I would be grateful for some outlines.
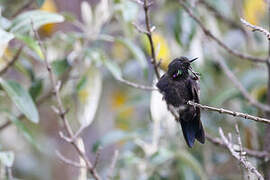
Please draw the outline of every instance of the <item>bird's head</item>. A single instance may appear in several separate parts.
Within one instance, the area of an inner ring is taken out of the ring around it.
[[[189,70],[195,75],[193,71],[192,72],[191,63],[194,61],[199,58],[195,58],[190,60],[188,58],[184,57],[174,59],[169,65],[168,68],[168,75],[172,78],[176,80],[179,79],[183,78],[188,77],[189,72],[188,72]]]

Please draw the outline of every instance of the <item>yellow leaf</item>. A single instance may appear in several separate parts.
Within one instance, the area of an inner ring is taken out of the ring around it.
[[[54,0],[46,0],[43,5],[40,9],[48,12],[57,12],[57,8],[55,3]],[[48,24],[43,26],[42,26],[39,31],[40,31],[41,34],[46,36],[51,35],[54,31],[55,24]]]
[[[160,61],[161,59],[161,67],[163,70],[167,70],[168,65],[170,62],[171,61],[170,56],[170,51],[169,46],[166,40],[161,34],[157,33],[153,33],[152,37],[153,37],[154,46],[155,48],[157,61]],[[148,54],[151,55],[151,49],[149,41],[146,35],[143,38],[143,44]]]
[[[244,16],[246,20],[252,24],[257,24],[258,22],[263,16],[267,8],[267,5],[264,0],[245,0],[244,5]]]

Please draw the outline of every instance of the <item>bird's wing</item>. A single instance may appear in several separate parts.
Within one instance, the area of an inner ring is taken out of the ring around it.
[[[193,120],[195,120],[197,129],[196,136],[195,134],[196,139],[203,143],[205,142],[205,135],[202,124],[200,118],[200,108],[196,107],[195,109],[196,113]],[[197,103],[199,103],[199,94],[200,90],[198,81],[190,78],[189,81],[190,88],[189,88],[191,92],[192,96],[192,100]]]
[[[164,74],[160,79],[156,85],[160,91],[164,96],[165,99],[167,103],[172,105],[175,106],[179,106],[180,102],[178,92],[177,94],[177,90],[172,83],[172,81],[167,74]]]

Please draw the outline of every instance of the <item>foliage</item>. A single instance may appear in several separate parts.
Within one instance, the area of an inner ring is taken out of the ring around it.
[[[208,142],[204,145],[198,144],[192,149],[186,147],[180,128],[168,111],[161,95],[156,91],[150,92],[128,87],[117,80],[125,79],[142,84],[154,85],[156,81],[150,61],[150,45],[146,37],[133,26],[134,22],[143,28],[144,24],[143,7],[131,0],[108,0],[75,2],[59,1],[60,4],[70,3],[74,5],[80,2],[80,10],[72,12],[57,12],[56,3],[51,0],[36,0],[33,5],[35,9],[26,9],[13,17],[18,8],[23,6],[23,2],[0,2],[4,12],[0,20],[0,73],[16,53],[20,44],[24,45],[23,51],[18,59],[0,79],[1,88],[0,93],[0,126],[9,120],[15,128],[0,129],[0,164],[6,167],[13,167],[16,177],[24,179],[76,179],[86,179],[86,172],[71,170],[56,157],[55,150],[62,151],[74,160],[83,161],[70,152],[72,147],[62,143],[59,136],[63,124],[58,121],[53,111],[56,100],[44,61],[47,57],[54,74],[61,82],[60,93],[66,108],[68,118],[74,130],[87,127],[82,133],[82,145],[91,158],[101,149],[101,160],[96,169],[104,178],[108,173],[112,159],[111,155],[116,148],[120,152],[115,168],[112,173],[113,179],[146,179],[150,180],[181,179],[241,179],[240,170],[222,148],[218,148]],[[267,74],[265,68],[260,64],[243,61],[225,52],[216,44],[205,37],[201,30],[176,1],[154,1],[154,6],[150,10],[151,24],[157,28],[153,35],[158,60],[161,60],[161,68],[165,71],[172,58],[182,56],[200,58],[193,68],[201,74],[201,103],[230,109],[255,115],[261,115],[261,112],[249,104],[223,73],[215,59],[222,58],[235,73],[240,81],[253,97],[262,102],[266,102],[266,86]],[[208,28],[227,45],[242,52],[262,56],[267,54],[267,41],[258,34],[246,36],[241,30],[231,26],[216,18],[201,4],[192,9]],[[210,113],[202,112],[202,120],[206,130],[210,135],[218,136],[217,128],[221,126],[226,131],[234,131],[234,123],[239,122],[243,144],[250,149],[262,149],[264,127],[249,121]],[[225,16],[239,23],[239,19],[243,16],[255,24],[267,23],[263,16],[266,16],[266,11],[263,7],[264,1],[245,0],[244,2],[208,0],[208,2]],[[37,30],[46,48],[45,54],[32,30]],[[243,6],[243,12],[238,11]]]

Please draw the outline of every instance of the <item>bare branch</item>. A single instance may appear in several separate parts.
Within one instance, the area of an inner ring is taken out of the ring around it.
[[[150,2],[147,1],[149,0],[144,0],[143,6],[145,15],[146,32],[146,34],[148,38],[150,44],[151,50],[151,54],[152,58],[151,63],[153,64],[155,73],[158,79],[160,78],[160,74],[158,69],[158,65],[156,57],[155,49],[153,40],[152,35],[152,31],[153,29],[150,24],[149,11],[149,7],[153,4]]]
[[[18,60],[23,48],[23,45],[21,46],[20,47],[17,51],[13,58],[9,61],[5,67],[0,71],[0,75],[3,75],[14,63]]]
[[[242,53],[230,48],[230,47],[225,44],[215,36],[212,34],[210,30],[206,28],[202,22],[193,14],[189,7],[185,4],[184,0],[179,0],[179,2],[184,9],[190,16],[201,28],[206,36],[210,37],[213,40],[220,46],[225,49],[228,53],[240,58],[248,60],[255,62],[266,63],[267,61],[267,59],[263,59],[261,58],[255,57],[248,55]]]
[[[113,179],[113,174],[116,164],[118,158],[119,152],[118,150],[115,150],[114,155],[112,159],[112,160],[110,168],[108,175],[108,179]]]
[[[34,35],[38,42],[38,43],[41,48],[42,52],[44,55],[44,59],[45,65],[48,71],[51,83],[53,87],[55,95],[57,102],[57,106],[59,113],[58,115],[61,120],[63,121],[65,130],[66,130],[68,139],[73,139],[74,135],[74,134],[71,128],[66,115],[66,111],[64,107],[60,96],[60,92],[59,92],[61,84],[57,82],[52,71],[52,69],[48,61],[47,56],[46,49],[44,45],[42,43],[38,34],[35,30],[34,27],[33,29]],[[92,164],[85,153],[86,152],[83,152],[75,141],[70,141],[69,143],[73,146],[79,155],[85,162],[86,165],[89,172],[93,177],[94,179],[99,180],[101,179],[96,170],[93,166]],[[32,26],[33,27],[33,22],[31,22]]]
[[[250,162],[245,159],[241,158],[241,157],[238,152],[237,153],[233,147],[233,145],[224,134],[221,128],[219,128],[219,132],[223,142],[224,142],[225,145],[232,155],[232,156],[238,160],[244,168],[248,170],[248,172],[253,173],[257,176],[259,180],[263,180],[264,179],[263,177],[258,171]]]
[[[59,158],[61,160],[65,163],[74,167],[79,168],[88,168],[84,166],[79,165],[81,164],[77,162],[73,162],[75,161],[69,159],[64,156],[58,151],[56,151],[56,154]]]
[[[270,124],[270,120],[265,118],[259,118],[261,117],[254,116],[247,114],[239,112],[237,112],[221,108],[219,108],[203,105],[190,101],[189,100],[187,104],[190,105],[201,108],[201,109],[209,111],[214,111],[218,112],[222,114],[227,114],[237,117],[241,117],[245,119],[253,120],[254,121],[263,123],[268,124]]]
[[[133,82],[128,81],[122,78],[120,78],[116,79],[120,82],[132,87],[139,89],[145,90],[149,91],[158,90],[157,88],[145,86],[143,85],[137,84]]]
[[[262,110],[266,112],[270,112],[270,106],[263,104],[259,102],[250,95],[249,93],[241,83],[236,77],[226,64],[221,58],[215,58],[218,64],[219,64],[226,75],[233,83],[235,86],[241,93],[244,97],[245,98],[249,101],[249,103]]]
[[[101,153],[101,149],[100,147],[97,151],[95,161],[93,167],[94,168],[96,168],[99,162]]]
[[[245,20],[241,18],[242,19],[240,19],[243,24],[248,27],[252,29],[253,32],[258,31],[262,33],[266,36],[269,41],[270,39],[270,35],[269,31],[268,31],[265,29],[259,26],[256,26],[251,24]]]
[[[265,161],[269,161],[270,157],[270,154],[268,152],[264,151],[260,151],[252,150],[247,148],[243,148],[243,152],[244,150],[248,156],[257,158],[262,159]],[[207,140],[213,144],[218,146],[225,147],[225,145],[223,141],[219,138],[215,138],[213,137],[208,134],[206,134],[206,136]]]

